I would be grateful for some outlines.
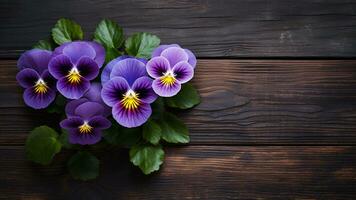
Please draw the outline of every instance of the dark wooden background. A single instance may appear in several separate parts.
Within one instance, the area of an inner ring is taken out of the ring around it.
[[[0,0],[0,199],[215,199],[356,199],[356,6],[356,0],[199,0],[195,1],[153,0],[63,0],[59,1],[45,0]],[[194,51],[199,57],[196,76],[193,82],[197,87],[202,97],[201,105],[181,115],[191,131],[191,144],[184,146],[170,146],[165,148],[166,158],[161,171],[146,177],[130,164],[126,149],[107,152],[96,152],[102,161],[100,177],[96,181],[82,182],[72,180],[65,171],[66,152],[56,157],[56,161],[48,167],[39,166],[26,160],[23,146],[28,132],[37,125],[56,122],[42,114],[25,107],[22,98],[22,90],[14,80],[17,72],[16,60],[21,53],[32,46],[36,41],[47,37],[56,20],[61,17],[71,18],[82,25],[89,40],[97,23],[103,18],[111,18],[124,27],[126,35],[139,31],[155,33],[162,39],[162,43],[177,43]]]

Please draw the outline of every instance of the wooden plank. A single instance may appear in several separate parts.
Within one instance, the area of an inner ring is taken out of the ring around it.
[[[356,171],[355,167],[356,147],[307,147],[303,146],[295,147],[265,147],[187,146],[185,147],[165,148],[166,156],[164,166],[160,172],[146,177],[130,164],[127,157],[128,151],[105,151],[97,154],[101,161],[100,177],[95,181],[81,182],[72,180],[65,171],[65,159],[69,154],[61,156],[53,165],[42,167],[25,160],[23,147],[0,147],[0,189],[1,197],[7,199],[284,199],[355,199],[356,191]]]
[[[198,61],[197,71],[193,83],[198,89],[202,98],[202,103],[192,110],[179,113],[180,117],[186,122],[191,132],[192,144],[356,144],[356,60],[215,60],[203,59]],[[43,113],[26,108],[22,102],[22,90],[15,80],[16,71],[15,61],[0,61],[0,76],[2,80],[0,84],[0,145],[21,145],[30,130],[37,125],[49,123],[56,124],[59,120]]]
[[[197,1],[188,1],[162,0],[152,1],[148,0],[132,1],[128,0],[118,1],[97,0],[67,1],[59,1],[38,0],[34,1],[22,0],[6,0],[0,4],[0,56],[4,58],[15,57],[24,50],[29,48],[37,41],[47,37],[56,20],[62,17],[72,18],[82,25],[87,33],[87,38],[90,38],[96,24],[103,18],[109,18],[115,20],[124,27],[127,35],[140,31],[152,32],[160,37],[163,43],[178,43],[193,50],[200,57],[277,57],[282,56],[293,57],[297,56],[306,57],[312,56],[323,57],[356,57],[356,5],[354,1],[348,0],[277,0],[273,1],[263,0],[231,0],[217,1],[213,0]]]

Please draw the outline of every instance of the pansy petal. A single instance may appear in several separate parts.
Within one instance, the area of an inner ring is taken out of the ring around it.
[[[122,99],[124,94],[129,90],[129,86],[127,82],[124,78],[120,77],[115,77],[109,81],[104,85],[102,90],[101,92],[101,96],[103,100],[107,105],[111,107],[121,100]]]
[[[171,97],[175,95],[179,92],[181,88],[181,84],[177,81],[170,85],[164,85],[160,79],[157,79],[153,81],[152,87],[155,93],[159,95],[159,96],[166,97]]]
[[[93,117],[89,120],[88,124],[92,127],[100,129],[106,129],[110,127],[111,126],[111,122],[107,119],[105,117],[99,116],[95,116]]]
[[[196,66],[197,60],[194,54],[188,49],[184,49],[185,53],[186,52],[188,56],[188,62],[193,68],[193,70]]]
[[[78,41],[77,42],[73,42],[69,44],[63,48],[63,54],[69,57],[72,63],[75,64],[77,63],[80,58],[85,56],[90,58],[94,59],[96,55],[95,49],[90,45],[86,42]]]
[[[86,98],[91,101],[98,102],[98,103],[102,101],[101,95],[101,91],[102,87],[100,83],[92,82],[90,87],[88,91],[85,93],[83,97]]]
[[[90,89],[85,93],[83,97],[86,98],[91,101],[99,103],[104,106],[104,114],[102,114],[106,117],[110,115],[111,115],[111,108],[105,104],[103,100],[102,101],[101,92],[102,87],[100,83],[91,83]]]
[[[54,90],[56,90],[56,79],[50,74],[49,70],[46,70],[42,72],[41,77],[44,81],[48,87]]]
[[[80,99],[73,100],[67,103],[65,107],[65,112],[67,116],[67,117],[71,117],[75,116],[75,109],[80,105],[86,102],[88,102],[88,99],[84,98],[80,98]]]
[[[65,119],[60,122],[60,127],[65,129],[69,129],[73,128],[73,129],[77,128],[83,124],[85,122],[81,119],[83,118],[77,117],[72,117]]]
[[[183,61],[178,63],[172,68],[174,75],[175,73],[175,78],[182,84],[187,82],[192,79],[194,74],[194,70],[193,67],[187,62]]]
[[[95,51],[96,52],[96,56],[95,56],[94,60],[97,64],[100,69],[103,65],[105,60],[105,51],[104,47],[100,44],[96,42],[87,42],[88,44],[92,46],[92,47]]]
[[[114,66],[110,75],[110,77],[111,79],[115,77],[122,77],[126,79],[130,86],[132,85],[134,81],[138,78],[146,75],[146,71],[145,64],[138,60],[133,58],[129,58],[120,61]]]
[[[111,80],[110,79],[110,74],[112,70],[112,69],[118,62],[127,58],[130,58],[130,56],[124,55],[114,59],[107,64],[103,70],[101,76],[101,81],[103,86],[107,81]]]
[[[148,77],[144,76],[139,78],[134,82],[132,86],[132,90],[134,90],[136,94],[137,93],[140,100],[146,103],[151,103],[155,101],[157,97],[157,96],[153,90],[152,87],[152,79],[151,79]]]
[[[81,133],[78,128],[76,129],[69,129],[68,134],[69,132],[69,143],[74,144],[89,145],[94,144],[100,141],[102,136],[102,131],[99,129],[95,129],[95,128],[89,133]]]
[[[31,49],[33,50],[26,51],[26,52],[22,54],[17,63],[17,65],[19,69],[30,68],[35,69],[38,73],[42,73],[44,70],[48,68],[48,64],[51,58],[52,54],[52,52],[51,51],[36,49]]]
[[[40,78],[38,73],[34,70],[29,68],[26,68],[17,73],[16,78],[18,82],[22,87],[27,88],[34,86],[35,84],[38,80]]]
[[[134,58],[134,57],[126,55],[123,55],[111,61],[106,65],[101,74],[101,82],[103,86],[109,79],[110,81],[110,76],[112,69],[116,64],[117,63],[122,60],[129,58]],[[148,63],[147,62],[147,60],[143,58],[135,58],[140,61],[144,64]]]
[[[146,60],[148,59],[142,58],[135,58],[140,61],[144,64],[146,65],[148,61]]]
[[[52,57],[54,57],[58,55],[63,54],[63,49],[67,46],[71,44],[73,42],[67,42],[65,43],[64,43],[59,46],[55,48],[52,54]]]
[[[163,50],[164,50],[170,47],[181,47],[177,44],[171,44],[169,45],[161,45],[156,48],[152,53],[151,57],[154,58],[152,57],[160,56]]]
[[[88,120],[92,117],[98,115],[102,115],[103,113],[103,107],[101,104],[94,102],[85,102],[77,107],[74,112],[75,114],[76,115],[81,117],[84,119],[88,119]]]
[[[56,78],[56,79],[60,79],[62,77],[66,76],[73,67],[73,65],[68,57],[64,55],[59,55],[51,59],[50,63],[49,61],[48,69],[52,76]]]
[[[78,41],[74,43],[85,43],[89,45],[94,49],[95,53],[95,57],[93,58],[96,63],[97,63],[99,68],[101,68],[105,60],[105,49],[100,44],[96,42],[86,41]],[[67,46],[72,44],[73,42],[67,42],[58,47],[54,50],[53,55],[54,56],[58,55],[63,54],[63,49]]]
[[[177,63],[183,61],[188,61],[188,56],[184,49],[177,47],[171,47],[169,48],[168,48],[163,51],[162,50],[161,56],[166,57],[169,62],[171,67],[172,67]]]
[[[105,104],[104,106],[103,104],[104,110],[102,115],[105,117],[107,117],[111,115],[112,113],[112,108],[108,106]]]
[[[151,77],[156,78],[163,76],[170,68],[170,66],[169,62],[166,58],[162,56],[152,58],[146,65],[146,68],[147,72]]]
[[[27,88],[24,92],[23,96],[25,104],[35,109],[39,109],[46,108],[49,104],[53,102],[55,98],[55,91],[49,88],[48,89],[45,93],[37,93],[35,92],[33,87],[29,88]]]
[[[121,125],[125,127],[131,128],[132,127],[137,127],[143,124],[147,121],[150,116],[152,112],[150,105],[145,103],[141,103],[138,107],[137,109],[131,110],[125,109],[120,102],[113,106],[112,114],[115,120]]]
[[[63,77],[57,81],[57,88],[60,93],[67,98],[72,99],[77,99],[81,98],[84,94],[90,87],[90,82],[87,80],[83,78],[80,79],[79,83],[74,84],[69,82],[68,81],[67,77]]]
[[[90,58],[88,57],[81,57],[78,61],[76,65],[77,68],[81,76],[88,80],[92,80],[92,79],[96,78],[96,77],[99,73],[99,68],[96,62]]]
[[[106,65],[101,74],[101,84],[103,85],[108,81],[110,80],[110,75],[113,65]]]
[[[107,116],[111,114],[111,108],[105,104],[103,100],[102,99],[101,95],[102,85],[100,83],[96,82],[92,82],[90,87],[89,90],[85,93],[83,97],[88,99],[90,101],[96,102],[101,104],[104,108],[104,116]]]

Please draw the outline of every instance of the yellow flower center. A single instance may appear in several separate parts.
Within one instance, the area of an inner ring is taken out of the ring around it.
[[[175,82],[176,81],[174,73],[170,71],[169,71],[166,73],[161,77],[160,78],[162,84],[166,86],[172,86]]]
[[[138,94],[131,90],[130,90],[125,94],[123,95],[123,99],[120,101],[123,107],[128,110],[132,110],[137,109],[140,104],[140,100],[138,96]]]
[[[79,132],[83,134],[86,134],[91,132],[93,128],[94,127],[92,127],[86,122],[84,122],[81,126],[77,127],[79,128]]]
[[[81,78],[81,76],[77,68],[73,68],[68,72],[70,73],[66,76],[67,78],[69,83],[74,84],[78,84],[80,82]]]
[[[45,82],[41,79],[39,79],[34,86],[34,92],[38,94],[43,94],[47,92],[48,91],[48,87]]]

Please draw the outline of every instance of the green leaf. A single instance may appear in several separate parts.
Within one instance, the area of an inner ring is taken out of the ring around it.
[[[65,149],[70,149],[74,147],[76,145],[74,145],[70,143],[69,142],[69,138],[68,140],[69,135],[67,131],[64,129],[62,129],[62,133],[59,137],[59,140],[62,145],[62,147],[67,148]]]
[[[157,36],[147,33],[137,33],[126,39],[125,45],[125,49],[128,54],[136,57],[149,59],[151,56],[152,51],[160,44],[160,40]]]
[[[48,113],[52,113],[63,114],[64,108],[66,104],[66,102],[67,102],[65,97],[59,94],[58,94],[53,104],[52,102],[46,109],[46,110]]]
[[[181,91],[176,95],[172,97],[168,98],[165,98],[165,102],[167,106],[175,108],[186,109],[191,108],[200,103],[200,99],[199,95],[197,91],[193,86],[193,85],[188,83],[183,85],[182,86]]]
[[[55,114],[53,113],[59,114],[63,113],[63,110],[55,104],[54,105],[53,103],[49,105],[46,109],[47,112],[51,114]]]
[[[173,114],[166,112],[162,115],[162,117],[159,121],[160,129],[161,127],[162,138],[166,141],[172,143],[188,143],[190,139],[189,138],[189,133],[187,128],[185,124]]]
[[[83,181],[94,179],[99,175],[99,161],[96,157],[89,153],[84,151],[80,151],[71,157],[67,164],[68,169],[70,173],[74,179],[85,180]]]
[[[140,144],[142,145],[137,145],[132,147],[129,152],[130,156],[130,160],[134,165],[139,167],[143,173],[147,175],[155,171],[159,170],[160,165],[163,163],[164,157],[164,152],[161,146],[155,146],[147,144]]]
[[[121,54],[123,53],[118,50],[114,48],[106,48],[106,53],[105,62],[107,63],[121,55],[123,55]]]
[[[120,125],[115,121],[114,121],[109,129],[104,130],[104,138],[109,144],[118,145],[120,146],[129,147],[138,143],[142,137],[141,127],[133,128],[127,128]]]
[[[94,40],[100,43],[106,47],[107,50],[107,48],[111,48],[115,49],[119,48],[123,45],[124,41],[123,30],[118,24],[110,20],[104,19],[98,25],[94,33]]]
[[[159,97],[151,104],[152,112],[151,118],[154,119],[160,119],[165,109],[164,108],[164,102],[162,97]]]
[[[58,94],[56,98],[55,103],[56,105],[64,107],[66,105],[67,101],[65,97],[63,95],[59,94]]]
[[[47,126],[41,126],[36,128],[30,133],[30,134],[27,139],[25,147],[26,151],[27,158],[37,163],[45,165],[49,164],[52,160],[55,154],[61,151],[61,144],[58,140],[58,135],[56,131],[51,128]]]
[[[148,120],[143,126],[143,138],[147,141],[155,145],[158,144],[161,137],[161,129],[157,123],[152,120]]]
[[[55,26],[52,30],[52,35],[53,39],[56,43],[60,45],[66,42],[69,42],[77,40],[82,40],[83,38],[83,32],[80,26],[75,22],[71,20],[61,18],[63,19],[58,20]]]
[[[54,47],[53,43],[49,42],[51,41],[45,40],[40,40],[32,47],[38,49],[48,50],[52,51]]]

